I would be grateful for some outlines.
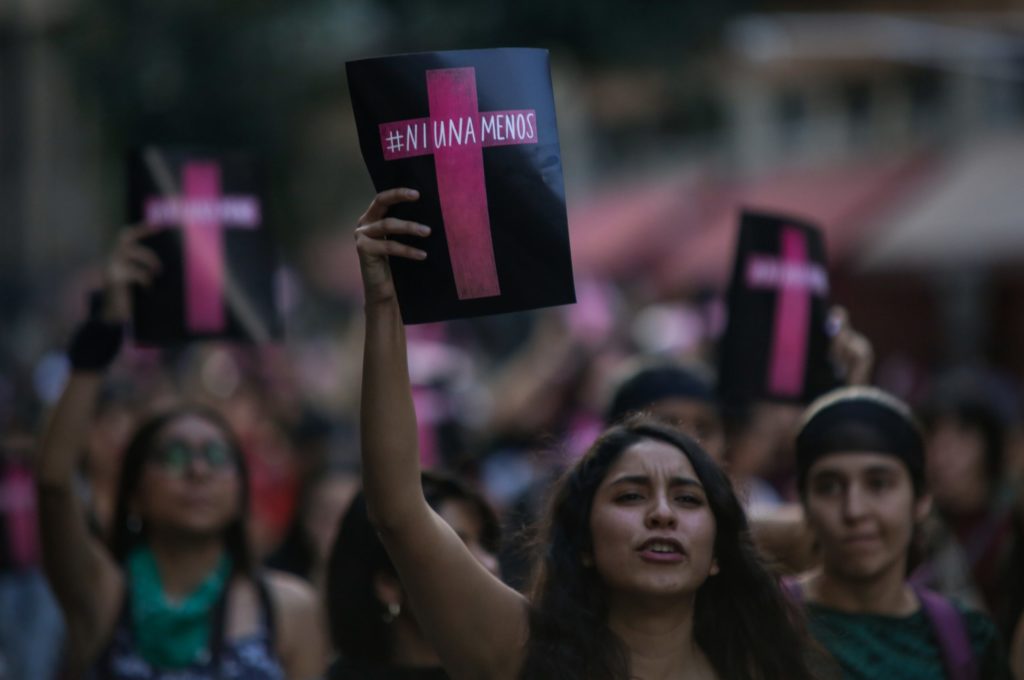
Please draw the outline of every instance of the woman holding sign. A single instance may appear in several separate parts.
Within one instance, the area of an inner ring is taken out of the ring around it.
[[[741,508],[725,475],[695,441],[674,430],[645,421],[632,421],[608,430],[563,480],[550,511],[540,569],[530,601],[505,585],[476,560],[457,535],[427,504],[420,485],[416,426],[406,360],[405,334],[387,257],[424,260],[424,251],[390,237],[426,237],[431,231],[423,225],[387,217],[389,207],[419,198],[413,189],[393,189],[379,194],[359,221],[355,234],[365,291],[366,332],[361,416],[364,487],[369,513],[394,563],[415,613],[449,673],[456,678],[714,678],[730,680],[811,678],[802,654],[802,642],[787,602],[756,556]]]
[[[103,301],[77,333],[70,348],[72,375],[46,429],[39,456],[38,474],[41,535],[46,570],[68,625],[67,668],[71,676],[124,680],[170,678],[238,680],[305,680],[319,676],[325,666],[324,636],[315,596],[306,584],[280,574],[258,574],[250,560],[245,530],[248,502],[246,467],[236,438],[222,417],[206,407],[182,406],[150,418],[137,429],[125,450],[109,541],[105,543],[91,535],[73,480],[83,437],[95,412],[104,369],[113,361],[121,344],[122,328],[129,315],[129,285],[148,285],[161,265],[154,254],[137,242],[149,231],[143,228],[125,232],[107,267]]]

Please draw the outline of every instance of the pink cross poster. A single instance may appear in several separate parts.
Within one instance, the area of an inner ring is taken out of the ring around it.
[[[168,346],[201,339],[229,339],[261,343],[280,338],[282,324],[275,304],[274,283],[278,263],[266,230],[261,178],[257,163],[247,155],[196,150],[149,147],[129,156],[128,223],[149,225],[157,230],[142,243],[155,251],[161,262],[161,270],[150,286],[134,288],[132,330],[134,342],[143,346]]]
[[[733,270],[727,298],[728,321],[718,349],[719,391],[725,405],[738,406],[762,399],[794,403],[806,403],[836,385],[836,377],[828,356],[829,339],[826,332],[829,292],[829,281],[822,233],[813,224],[787,216],[747,211],[741,217]]]
[[[430,225],[433,234],[425,240],[408,240],[429,253],[426,261],[391,260],[404,322],[411,324],[524,310],[575,302],[561,162],[547,51],[538,49],[493,49],[401,55],[348,62],[347,75],[362,154],[377,191],[403,186],[417,189],[422,197],[416,202],[395,207],[390,215]]]

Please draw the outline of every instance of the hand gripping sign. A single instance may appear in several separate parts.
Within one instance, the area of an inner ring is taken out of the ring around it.
[[[719,390],[725,403],[735,405],[761,399],[805,404],[837,384],[834,371],[828,359],[828,337],[826,331],[829,286],[822,235],[817,228],[808,223],[784,216],[744,211],[741,218],[734,266],[728,294],[728,322],[719,347]]]
[[[136,342],[143,345],[166,345],[204,338],[225,338],[264,342],[280,336],[281,325],[274,301],[275,258],[263,227],[264,220],[257,170],[252,161],[242,156],[148,148],[130,158],[129,223],[144,223],[160,230],[143,243],[157,252],[163,269],[149,288],[136,288],[133,300],[133,334]]]
[[[426,262],[391,261],[404,322],[416,323],[505,312],[575,302],[557,132],[546,50],[502,49],[407,55],[348,62],[347,71],[363,157],[378,191],[404,185],[421,191],[420,201],[394,208],[392,215],[433,226],[435,234],[414,244],[429,253]]]

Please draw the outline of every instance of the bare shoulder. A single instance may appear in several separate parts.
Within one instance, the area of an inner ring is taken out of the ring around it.
[[[306,626],[322,621],[322,605],[316,590],[310,583],[299,577],[283,572],[271,570],[265,573],[265,582],[273,605],[284,628],[292,627],[297,623]]]
[[[324,637],[326,629],[322,606],[315,590],[309,583],[298,577],[283,572],[270,571],[264,572],[263,581],[266,586],[276,623],[278,646],[285,648],[296,646],[303,647],[311,641],[310,635],[316,638]]]
[[[315,606],[317,602],[316,591],[308,581],[288,573],[269,569],[265,574],[265,579],[271,595],[275,600],[275,602],[287,607],[298,607]]]
[[[265,573],[265,582],[274,606],[278,623],[277,650],[289,678],[304,678],[319,677],[325,667],[327,646],[325,621],[316,591],[307,581],[289,574],[272,570]]]

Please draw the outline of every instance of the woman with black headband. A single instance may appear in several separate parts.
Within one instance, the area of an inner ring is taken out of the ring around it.
[[[924,487],[924,453],[921,433],[905,404],[877,388],[853,387],[833,391],[814,402],[804,415],[796,442],[799,491],[806,515],[821,547],[822,570],[791,586],[791,593],[805,603],[812,635],[833,655],[845,678],[974,679],[996,680],[1011,677],[1003,645],[992,622],[979,612],[967,611],[932,592],[912,587],[907,580],[908,553],[916,526],[929,513],[931,501]]]

